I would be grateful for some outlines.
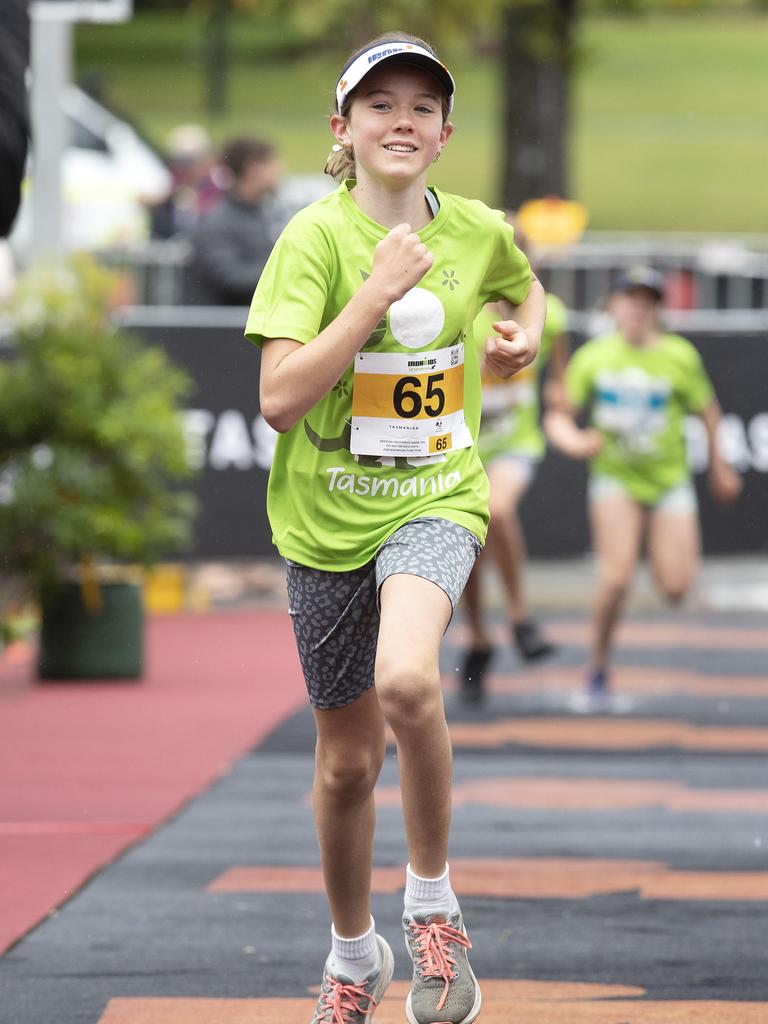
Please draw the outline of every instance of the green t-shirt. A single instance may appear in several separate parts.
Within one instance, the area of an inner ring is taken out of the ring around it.
[[[464,407],[467,446],[422,457],[351,454],[353,384],[358,377],[358,401],[371,398],[365,387],[374,379],[393,382],[386,374],[356,374],[353,362],[335,386],[292,429],[279,436],[269,482],[267,506],[274,540],[282,556],[309,566],[332,571],[350,570],[368,562],[386,539],[403,524],[418,516],[438,516],[460,524],[484,541],[488,517],[488,484],[475,444],[480,417],[481,389],[476,347],[465,344],[463,384],[451,397]],[[418,233],[435,258],[425,277],[389,310],[363,347],[363,358],[391,360],[390,352],[399,354],[398,364],[415,353],[457,353],[470,335],[472,322],[484,304],[505,297],[517,305],[529,294],[531,275],[526,257],[514,246],[514,233],[501,214],[480,203],[432,190],[440,205],[434,219]],[[297,213],[281,235],[258,282],[246,326],[246,337],[258,345],[271,338],[286,338],[309,344],[339,314],[372,270],[374,248],[389,230],[365,216],[348,192],[355,183],[347,180],[338,190]],[[427,369],[422,371],[420,405],[431,410],[440,409],[440,377],[430,382]],[[412,384],[403,389],[404,377],[397,381],[403,431],[411,430],[414,405]],[[412,365],[429,364],[422,354]],[[385,395],[392,408],[392,388]]]
[[[534,362],[508,379],[502,379],[491,373],[483,374],[483,406],[478,445],[481,458],[485,466],[501,455],[515,453],[534,459],[542,459],[546,448],[544,436],[539,424],[539,377],[550,357],[555,340],[565,332],[567,321],[567,311],[562,301],[552,294],[546,294],[546,320],[539,354]],[[495,333],[491,326],[499,317],[485,308],[477,317],[473,329],[479,356],[483,354],[487,338]]]
[[[684,421],[686,413],[700,413],[713,398],[713,389],[698,352],[690,342],[678,335],[664,334],[651,347],[639,347],[628,343],[618,332],[587,341],[572,357],[566,371],[566,387],[570,400],[577,409],[591,404],[591,422],[604,436],[603,448],[590,464],[593,472],[618,479],[636,500],[653,504],[666,491],[688,478]]]

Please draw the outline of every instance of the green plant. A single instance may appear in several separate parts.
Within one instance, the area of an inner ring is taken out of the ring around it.
[[[161,351],[113,329],[109,319],[109,297],[114,277],[83,257],[62,265],[34,268],[21,279],[11,306],[12,342],[0,367],[0,573],[24,576],[33,594],[41,596],[75,564],[91,564],[103,560],[147,563],[188,543],[196,505],[194,496],[174,485],[190,475],[180,404],[191,382]]]

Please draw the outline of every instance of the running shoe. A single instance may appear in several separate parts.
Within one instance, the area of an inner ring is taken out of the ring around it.
[[[631,711],[635,705],[633,698],[625,694],[616,694],[611,691],[609,684],[609,678],[605,669],[594,669],[588,674],[585,687],[582,691],[573,695],[570,702],[572,710],[580,714],[622,714]]]
[[[343,975],[333,976],[330,969],[332,956],[326,961],[322,986],[317,1005],[311,1024],[369,1024],[392,978],[394,970],[394,958],[391,948],[383,938],[377,935],[376,937],[381,955],[381,967],[369,977],[360,983],[355,983]]]
[[[516,646],[523,659],[527,661],[532,661],[552,655],[557,651],[556,646],[545,638],[541,631],[539,625],[533,620],[529,619],[512,625],[513,634]]]
[[[413,964],[413,975],[411,989],[406,1002],[406,1017],[410,1024],[470,1024],[478,1017],[481,1006],[480,989],[467,957],[467,950],[471,948],[460,910],[446,918],[441,914],[427,916],[403,914],[403,924],[406,947]]]
[[[461,677],[461,697],[467,703],[477,703],[483,700],[484,694],[484,679],[485,673],[493,657],[494,650],[491,646],[486,648],[471,648],[467,653],[462,664]]]
[[[586,690],[589,695],[598,699],[607,697],[609,695],[608,678],[607,673],[605,669],[594,669],[588,676],[586,684]]]
[[[573,694],[571,701],[571,708],[578,713],[585,714],[605,712],[609,710],[610,698],[607,673],[604,669],[594,669],[589,672],[583,691]]]

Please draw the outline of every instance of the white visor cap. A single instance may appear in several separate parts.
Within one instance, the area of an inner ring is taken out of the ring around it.
[[[378,43],[359,54],[341,73],[336,89],[337,108],[339,112],[350,93],[370,71],[386,61],[392,60],[421,67],[436,79],[447,95],[449,113],[453,110],[455,83],[449,71],[430,51],[419,45],[394,40],[389,42]]]

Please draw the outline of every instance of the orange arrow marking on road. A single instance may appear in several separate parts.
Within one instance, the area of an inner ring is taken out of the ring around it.
[[[450,735],[455,746],[492,748],[510,744],[551,748],[610,750],[617,749],[622,751],[661,748],[715,751],[768,751],[768,729],[745,727],[699,726],[686,723],[661,720],[627,719],[600,718],[518,719],[504,718],[482,723],[449,723]]]
[[[733,901],[768,901],[768,872],[692,872],[671,870],[665,863],[592,858],[469,858],[451,860],[451,879],[456,890],[464,895],[513,899],[581,899],[604,894],[635,893],[639,899]],[[242,892],[323,892],[323,881],[320,867],[242,866],[230,868],[206,887],[211,893]],[[373,868],[372,892],[390,895],[404,888],[405,866]]]
[[[621,810],[658,807],[677,812],[691,811],[713,813],[768,813],[768,790],[739,790],[691,789],[678,782],[658,780],[585,779],[563,778],[486,778],[455,784],[453,790],[453,806],[476,805],[510,808],[529,808],[547,810]],[[401,806],[401,793],[399,787],[382,787],[376,789],[376,802],[379,807]]]
[[[760,628],[748,628],[707,626],[670,620],[665,622],[624,621],[618,628],[616,640],[617,645],[622,647],[687,648],[698,650],[707,649],[763,650],[768,648],[768,630]],[[591,638],[591,623],[586,618],[573,621],[556,621],[546,623],[546,634],[557,643],[587,646]],[[450,640],[461,646],[469,646],[470,635],[468,627],[462,622],[451,627]],[[491,629],[491,641],[501,646],[511,643],[508,628],[502,623],[496,623]]]
[[[697,1001],[656,1001],[630,998],[643,995],[642,989],[619,986],[550,982],[480,980],[483,997],[482,1024],[509,1024],[514,1020],[525,1020],[525,1024],[719,1024],[732,1020],[742,1024],[765,1024],[768,1004],[751,1002]],[[308,998],[257,999],[118,998],[110,1001],[98,1024],[277,1024],[305,1024],[315,1004]],[[400,1024],[404,1021],[403,1004],[408,988],[406,982],[394,982],[375,1015],[376,1024]]]
[[[690,670],[655,666],[619,665],[612,673],[611,683],[613,691],[620,694],[653,695],[685,695],[724,700],[754,697],[768,697],[768,676],[710,675]],[[490,671],[486,678],[487,693],[505,693],[539,695],[561,695],[583,690],[584,684],[584,668],[548,665],[533,667],[526,667],[525,671],[512,674]],[[448,691],[455,691],[458,685],[456,672],[444,675],[444,685]]]

